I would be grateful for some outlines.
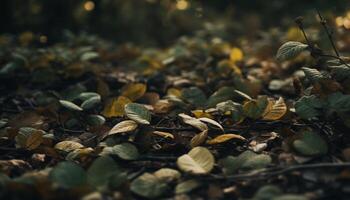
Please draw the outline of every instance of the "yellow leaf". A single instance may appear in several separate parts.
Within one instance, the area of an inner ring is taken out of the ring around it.
[[[63,151],[68,153],[74,150],[83,148],[85,147],[81,144],[77,142],[73,141],[62,141],[58,143],[53,147],[57,150]]]
[[[224,135],[220,135],[211,140],[210,139],[207,143],[211,145],[217,144],[225,142],[229,140],[236,139],[242,140],[246,140],[243,136],[235,134],[222,134]]]
[[[282,97],[280,97],[276,102],[272,101],[269,100],[268,106],[267,107],[263,115],[262,119],[265,120],[277,120],[283,117],[287,111],[287,107]]]
[[[208,130],[205,130],[200,133],[194,136],[191,140],[190,144],[192,148],[198,146],[202,144],[206,141],[208,134]]]
[[[121,96],[122,96],[126,97],[132,101],[134,101],[138,99],[144,95],[146,91],[147,87],[145,84],[139,83],[132,83],[127,85],[122,89]]]
[[[31,134],[27,139],[26,143],[26,147],[28,150],[32,150],[38,147],[43,141],[43,131],[39,130],[37,130]]]
[[[114,98],[109,102],[106,105],[102,113],[105,117],[120,117],[124,116],[125,112],[124,110],[124,106],[129,103],[131,103],[131,100],[126,97],[122,96],[117,97],[119,98]]]
[[[167,95],[172,95],[177,97],[181,97],[181,91],[179,89],[173,88],[169,88],[167,91]]]
[[[232,48],[230,54],[230,60],[233,62],[237,62],[243,60],[243,51],[242,53],[241,49],[234,47],[236,48]]]
[[[177,164],[179,168],[185,172],[191,173],[194,174],[207,174],[213,169],[215,161],[214,157],[210,151],[206,148],[202,147],[195,147],[187,154],[185,154],[181,156],[177,159]]]
[[[123,121],[117,124],[109,131],[108,135],[113,135],[115,134],[129,132],[135,130],[138,126],[138,125],[135,121],[131,120],[126,120],[124,121]]]
[[[204,117],[212,119],[214,117],[209,113],[208,113],[203,110],[194,110],[190,112],[192,112],[193,115],[197,118],[201,118]]]
[[[174,139],[175,138],[173,134],[167,132],[159,131],[153,131],[153,134],[157,135],[164,138],[169,138]]]

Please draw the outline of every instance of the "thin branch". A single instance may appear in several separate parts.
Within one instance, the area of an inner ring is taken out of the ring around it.
[[[207,179],[216,180],[225,180],[234,181],[252,179],[256,180],[257,179],[263,179],[288,173],[300,170],[304,170],[311,169],[313,170],[323,168],[343,168],[350,167],[350,162],[347,162],[343,163],[324,163],[312,164],[294,165],[284,168],[279,167],[267,169],[262,171],[258,171],[250,173],[240,174],[236,175],[224,176],[213,175]]]
[[[337,49],[333,39],[333,35],[331,31],[329,29],[327,25],[327,23],[325,19],[323,17],[318,9],[316,9],[317,12],[320,19],[320,22],[324,29],[332,46],[335,53],[337,57],[340,57],[340,55]]]

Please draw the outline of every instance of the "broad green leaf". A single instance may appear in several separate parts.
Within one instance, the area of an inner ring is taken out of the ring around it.
[[[320,81],[320,80],[325,78],[323,74],[316,69],[312,68],[303,67],[302,70],[304,71],[306,78],[310,80],[313,83]]]
[[[125,106],[125,112],[128,118],[133,120],[141,124],[150,124],[151,118],[151,113],[146,108],[146,107],[140,104],[134,103],[130,103],[126,105]]]
[[[208,107],[215,107],[217,104],[225,101],[234,99],[235,95],[235,88],[233,87],[226,87],[226,86],[221,88],[211,95],[208,100]]]
[[[81,93],[78,97],[80,100],[85,101],[93,97],[99,97],[101,96],[97,93],[93,92],[85,92]]]
[[[308,48],[308,45],[304,44],[300,42],[292,41],[290,41],[284,44],[279,48],[276,56],[277,60],[282,61],[288,60],[293,58],[295,57]]]
[[[221,160],[221,164],[223,165],[223,169],[224,173],[230,175],[230,174],[234,174],[240,169],[248,170],[259,169],[263,168],[270,164],[272,160],[270,156],[269,155],[261,154],[257,154],[251,151],[247,150],[236,157],[232,156],[229,156]]]
[[[281,190],[281,189],[276,186],[272,185],[267,185],[258,189],[258,190],[255,194],[253,198],[253,200],[270,200],[274,198],[275,197],[279,196],[283,194]]]
[[[168,189],[167,183],[162,181],[162,180],[155,175],[150,173],[144,173],[131,182],[130,189],[133,192],[140,196],[152,199],[156,199],[158,197],[162,196]]]
[[[195,147],[187,154],[180,156],[177,160],[177,164],[180,169],[186,172],[194,174],[207,174],[213,169],[215,161],[214,157],[208,149],[203,147]]]
[[[248,117],[255,119],[257,119],[261,117],[266,109],[268,105],[268,101],[266,96],[261,96],[263,97],[260,97],[256,100],[251,100],[244,103],[243,108],[244,114]]]
[[[175,193],[178,194],[188,193],[189,192],[197,188],[201,185],[197,180],[191,179],[190,180],[184,181],[176,185],[175,189]]]
[[[320,116],[322,114],[322,110],[325,105],[326,107],[326,103],[315,96],[313,95],[309,96],[304,96],[299,99],[295,104],[295,108],[296,112],[300,117],[304,119],[308,119]]]
[[[63,100],[59,100],[59,101],[61,105],[69,110],[76,111],[83,111],[83,109],[77,105],[69,101]]]
[[[109,180],[113,175],[121,173],[121,170],[117,163],[110,157],[108,156],[104,156],[97,158],[92,164],[87,171],[87,179],[88,183],[95,187],[107,186]]]
[[[100,96],[95,96],[93,97],[92,97],[86,100],[82,103],[80,107],[84,110],[88,110],[96,107],[101,101],[101,100]]]
[[[103,116],[99,115],[89,115],[87,118],[87,120],[89,124],[89,125],[94,126],[99,126],[104,124],[106,120],[105,119]]]
[[[184,100],[197,107],[204,107],[206,104],[207,99],[203,91],[201,90],[197,87],[189,87],[191,88],[186,88],[182,90],[182,96],[181,96]]]
[[[123,144],[119,144],[112,147],[105,147],[101,153],[103,155],[116,155],[122,159],[125,160],[134,160],[138,158],[139,156],[139,154],[137,148],[133,145],[129,143],[121,143]]]
[[[80,186],[86,184],[86,173],[83,168],[82,168],[78,165],[72,162],[66,161],[60,163],[52,169],[52,170],[49,175],[50,180],[62,187],[65,188],[70,188]]]
[[[293,145],[296,151],[301,154],[305,156],[317,156],[326,154],[328,151],[328,146],[327,144],[322,137],[315,133],[307,131],[303,133],[302,138],[298,139],[293,142]]]

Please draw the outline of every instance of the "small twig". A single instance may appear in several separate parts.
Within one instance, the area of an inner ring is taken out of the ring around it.
[[[320,19],[320,22],[324,29],[332,46],[335,53],[337,57],[340,57],[340,55],[337,49],[333,39],[333,35],[331,31],[330,31],[326,21],[323,17],[318,9],[316,9],[317,12]]]
[[[345,62],[341,57],[339,57],[332,55],[322,54],[319,56],[333,58],[339,60],[340,62],[348,67],[350,67],[350,65]]]
[[[324,163],[312,164],[294,165],[281,169],[281,167],[272,168],[261,171],[260,171],[249,173],[235,175],[225,176],[217,176],[217,175],[209,177],[208,179],[215,180],[225,180],[234,181],[252,179],[256,180],[257,179],[265,179],[270,177],[288,173],[296,171],[301,170],[313,169],[314,170],[318,168],[343,168],[350,167],[350,162],[346,162],[344,163]]]

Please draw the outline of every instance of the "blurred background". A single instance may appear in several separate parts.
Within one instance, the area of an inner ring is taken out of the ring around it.
[[[294,23],[293,19],[300,15],[306,16],[315,14],[315,8],[319,9],[327,16],[337,18],[339,25],[350,25],[350,12],[346,15],[350,5],[350,0],[310,0],[304,1],[286,0],[187,0],[1,0],[0,7],[1,23],[0,34],[18,34],[28,31],[42,35],[41,39],[52,43],[61,39],[63,34],[68,30],[72,33],[79,33],[83,32],[95,34],[103,38],[110,39],[120,43],[131,42],[142,45],[149,45],[166,46],[175,41],[179,36],[199,34],[201,30],[205,29],[207,34],[214,34],[226,39],[231,39],[240,34],[245,34],[251,37],[257,37],[257,30],[267,30],[273,27],[288,27]]]

